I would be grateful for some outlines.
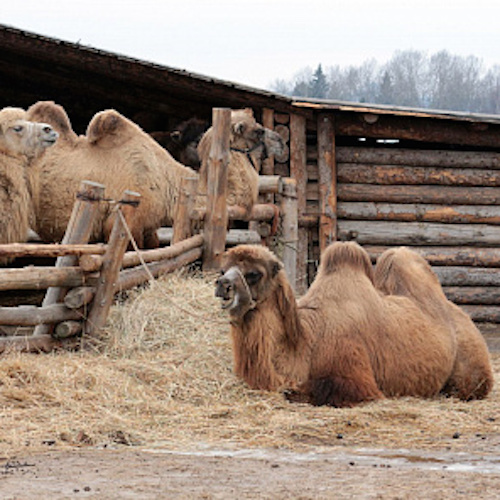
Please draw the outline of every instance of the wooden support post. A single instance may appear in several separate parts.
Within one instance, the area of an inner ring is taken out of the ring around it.
[[[297,278],[297,272],[296,268],[297,264],[298,228],[297,188],[295,179],[285,178],[283,180],[283,194],[282,194],[280,211],[282,214],[283,246],[284,244],[282,258],[285,270],[288,276],[290,282],[295,290]]]
[[[320,252],[323,252],[331,242],[336,240],[336,207],[337,203],[336,180],[335,141],[334,123],[332,114],[320,113],[318,117],[317,128],[318,154],[320,220],[319,223],[319,232]]]
[[[274,130],[274,110],[267,108],[263,108],[262,113],[262,124],[266,129]],[[261,174],[266,176],[269,175],[274,175],[274,157],[269,157],[264,160],[262,167],[262,171]],[[270,193],[266,194],[263,201],[266,203],[274,203],[274,195]]]
[[[116,285],[123,257],[129,242],[129,234],[124,225],[125,224],[130,224],[135,214],[136,203],[140,201],[140,194],[130,191],[125,191],[122,197],[123,201],[118,208],[123,216],[117,216],[110,235],[106,252],[104,256],[101,272],[96,289],[95,297],[88,316],[84,329],[84,333],[90,336],[94,335],[103,328],[117,288]]]
[[[192,236],[192,226],[191,213],[194,206],[197,191],[198,181],[198,177],[187,177],[182,179],[174,217],[172,245]]]
[[[83,181],[77,196],[73,209],[62,243],[65,244],[79,244],[88,243],[91,234],[93,223],[99,207],[98,202],[104,197],[104,185],[89,181]],[[60,302],[68,289],[61,287],[51,287],[47,291],[42,304],[43,307]],[[58,268],[75,265],[76,260],[75,256],[63,256],[57,258],[55,267]],[[39,324],[34,331],[34,335],[41,335],[50,334],[53,329],[53,325],[49,324]]]
[[[214,108],[213,113],[213,140],[208,160],[207,185],[207,210],[205,219],[204,230],[205,239],[203,253],[203,269],[210,270],[218,268],[220,264],[220,259],[225,248],[228,218],[227,209],[227,170],[229,159],[231,113],[230,109],[224,108]]]
[[[298,216],[302,217],[306,210],[307,167],[306,134],[306,118],[300,115],[292,114],[290,117],[290,171],[291,177],[295,179],[297,184],[297,194]],[[308,237],[309,233],[306,228],[299,228],[296,258],[296,291],[300,294],[304,294],[308,287],[307,265],[308,257]]]

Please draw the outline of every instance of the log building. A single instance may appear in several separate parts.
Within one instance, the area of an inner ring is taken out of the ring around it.
[[[314,276],[321,251],[331,240],[356,240],[368,250],[374,259],[388,246],[410,245],[429,259],[450,298],[465,308],[477,322],[500,323],[500,117],[453,112],[402,108],[387,106],[292,98],[47,37],[0,25],[0,106],[29,106],[38,100],[53,100],[66,108],[77,133],[83,133],[94,112],[112,107],[141,125],[147,132],[172,130],[181,121],[194,116],[210,120],[213,107],[252,107],[257,118],[266,126],[279,132],[287,142],[288,152],[267,165],[264,173],[294,177],[298,183],[299,233],[297,259],[297,290],[304,290]]]

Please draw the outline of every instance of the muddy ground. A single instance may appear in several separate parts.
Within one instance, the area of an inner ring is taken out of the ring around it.
[[[364,499],[451,499],[462,498],[487,499],[500,498],[500,436],[490,436],[486,441],[478,437],[467,448],[474,451],[420,450],[398,450],[339,447],[322,447],[306,453],[294,453],[289,451],[252,449],[244,450],[217,449],[201,447],[189,452],[170,451],[162,448],[138,449],[131,448],[103,449],[92,448],[50,452],[22,459],[3,462],[0,469],[0,494],[2,499],[14,500],[35,499],[156,499],[160,498],[201,499],[238,499],[254,498],[277,499],[345,499],[349,498]]]

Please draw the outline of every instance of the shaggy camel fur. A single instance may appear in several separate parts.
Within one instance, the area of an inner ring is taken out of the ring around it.
[[[54,126],[61,134],[61,142],[39,158],[30,170],[30,178],[34,192],[36,219],[36,231],[44,241],[60,241],[64,234],[81,181],[88,180],[102,183],[106,188],[106,197],[118,201],[125,189],[140,192],[141,200],[130,227],[134,238],[140,247],[158,247],[158,238],[156,230],[164,224],[171,224],[180,182],[183,177],[196,176],[196,172],[174,160],[172,156],[138,126],[114,110],[108,110],[97,113],[89,124],[85,136],[77,136],[73,131],[68,116],[62,107],[46,100],[35,104],[27,111],[30,118],[43,118]],[[107,203],[102,203],[100,217],[93,231],[92,240],[101,241],[108,238],[115,218]]]
[[[0,203],[2,207],[0,218],[0,243],[25,242],[33,219],[33,209],[30,191],[28,186],[26,169],[30,160],[55,143],[58,135],[47,123],[34,123],[26,120],[26,112],[19,108],[5,108],[0,111]],[[1,259],[0,263],[5,264],[10,259]]]
[[[200,168],[200,160],[197,149],[199,143],[205,131],[210,127],[207,121],[194,117],[179,124],[170,132],[150,132],[150,135],[163,147],[168,150],[173,157],[182,164],[190,167],[198,171]]]
[[[242,245],[229,250],[223,258],[222,276],[216,282],[216,295],[222,299],[222,307],[229,310],[233,345],[235,373],[253,388],[268,390],[289,389],[288,395],[291,400],[305,401],[317,405],[347,406],[384,397],[412,396],[434,397],[445,388],[454,389],[451,385],[457,349],[454,331],[442,322],[436,322],[411,299],[400,296],[386,296],[374,287],[372,266],[368,254],[355,242],[338,242],[329,246],[323,254],[317,276],[306,295],[297,302],[280,261],[266,247]]]
[[[375,286],[386,294],[404,296],[411,299],[432,318],[435,323],[441,323],[454,330],[457,340],[457,351],[454,367],[445,391],[465,400],[480,399],[486,397],[493,387],[493,375],[489,353],[485,340],[468,315],[457,306],[447,299],[436,276],[426,260],[415,252],[405,247],[387,250],[379,257],[375,271]]]
[[[238,205],[244,207],[249,212],[258,199],[258,188],[259,174],[263,160],[272,155],[282,155],[284,148],[284,142],[279,134],[257,123],[250,108],[231,111],[230,157],[228,168],[228,192],[227,201],[228,205]],[[201,160],[200,177],[200,192],[206,193],[207,177],[207,167],[213,132],[210,127],[203,136],[198,146],[198,152]]]

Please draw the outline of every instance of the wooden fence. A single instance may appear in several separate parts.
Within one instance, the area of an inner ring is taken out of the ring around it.
[[[210,177],[206,211],[194,211],[192,204],[194,198],[193,179],[185,179],[177,206],[173,232],[163,229],[159,232],[161,241],[169,240],[170,245],[156,249],[127,251],[131,239],[128,224],[140,199],[140,194],[128,191],[116,203],[117,216],[107,244],[88,244],[100,200],[104,198],[104,186],[84,180],[78,194],[62,244],[18,244],[0,245],[0,256],[19,257],[56,257],[55,266],[12,268],[0,269],[0,291],[47,290],[41,306],[0,307],[0,326],[33,327],[33,333],[29,335],[11,335],[0,337],[0,350],[49,351],[68,342],[74,342],[75,336],[92,337],[103,327],[116,294],[139,285],[159,276],[202,259],[204,270],[216,269],[227,243],[260,242],[263,237],[253,231],[247,231],[242,234],[227,230],[229,219],[242,219],[244,212],[240,207],[226,207],[227,168],[229,145],[229,109],[214,109],[213,126],[217,140],[213,143],[208,170]],[[297,198],[295,181],[274,176],[261,177],[260,192],[264,194],[274,193],[279,199],[279,205],[269,204],[255,205],[247,221],[275,222],[276,217],[280,217],[284,242],[283,258],[287,271],[294,281],[297,237]],[[193,221],[204,221],[202,234],[192,234]]]

